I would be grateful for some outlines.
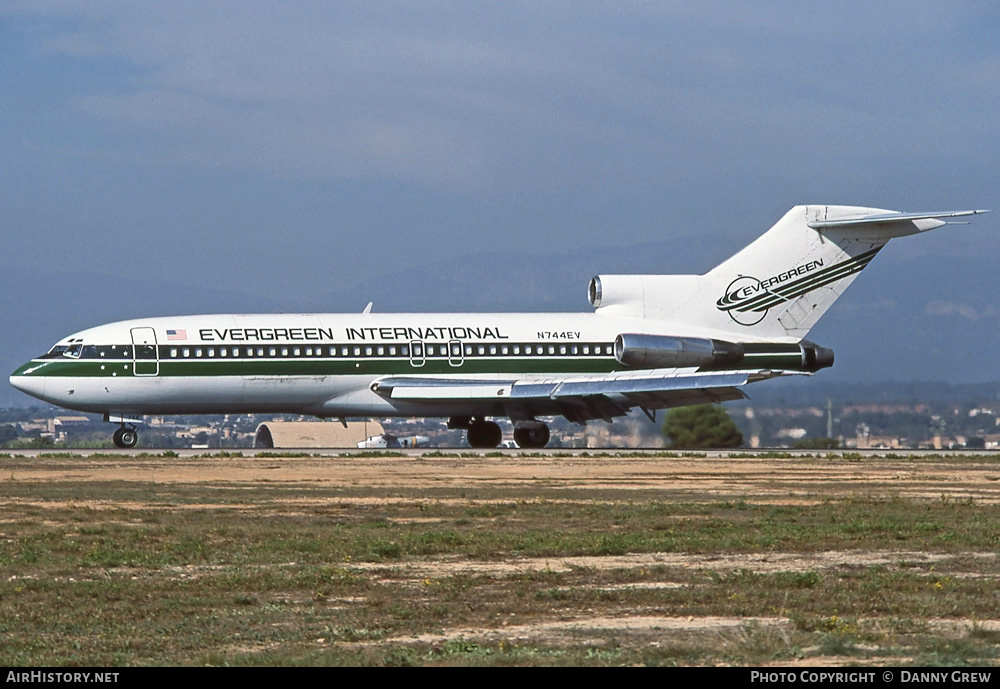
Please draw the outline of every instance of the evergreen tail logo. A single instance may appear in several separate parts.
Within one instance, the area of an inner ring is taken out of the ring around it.
[[[822,259],[811,261],[763,280],[751,276],[741,275],[729,284],[723,296],[717,300],[717,309],[727,312],[734,322],[748,327],[761,322],[772,308],[794,300],[814,290],[859,272],[871,261],[882,247],[877,247],[854,257],[826,267]]]

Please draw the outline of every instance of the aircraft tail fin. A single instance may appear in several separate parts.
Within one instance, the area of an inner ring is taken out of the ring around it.
[[[703,276],[599,276],[591,286],[591,303],[597,290],[599,312],[648,317],[693,326],[745,340],[800,341],[890,239],[927,231],[950,223],[948,219],[987,212],[978,210],[931,213],[903,213],[881,209],[845,206],[796,206],[753,243]],[[609,299],[602,301],[605,291]]]

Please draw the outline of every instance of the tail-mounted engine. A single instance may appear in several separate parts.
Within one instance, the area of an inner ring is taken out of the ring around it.
[[[707,367],[714,368],[738,364],[744,356],[743,346],[737,344],[711,339],[635,334],[620,334],[615,341],[615,357],[624,365],[637,368]]]
[[[621,334],[616,338],[614,351],[619,363],[632,368],[687,368],[694,367],[706,370],[747,369],[763,369],[813,371],[832,366],[834,361],[833,351],[804,340],[799,343],[735,343],[712,339],[640,334]]]
[[[588,298],[590,303],[595,309],[626,306],[630,308],[641,310],[644,302],[644,276],[626,275],[606,275],[592,277],[588,287]]]

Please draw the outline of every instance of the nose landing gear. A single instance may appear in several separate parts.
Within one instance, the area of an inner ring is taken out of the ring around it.
[[[126,427],[124,423],[120,428],[115,431],[112,439],[115,446],[124,449],[131,448],[136,445],[138,438],[137,429],[132,425]]]

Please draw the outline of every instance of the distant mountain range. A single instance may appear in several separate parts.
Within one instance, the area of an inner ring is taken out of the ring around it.
[[[125,280],[101,273],[50,273],[13,269],[0,274],[0,289],[5,296],[0,334],[0,371],[8,372],[71,332],[105,322],[145,316],[219,312],[359,311],[371,300],[376,311],[589,311],[585,293],[590,276],[600,273],[679,273],[703,271],[729,255],[732,247],[721,249],[691,238],[636,247],[544,252],[516,251],[473,255],[426,265],[408,265],[397,257],[398,268],[355,284],[332,283],[303,298],[288,299],[279,294],[269,298],[245,292],[203,288],[183,283]],[[983,285],[996,270],[990,257],[901,256],[888,249],[864,272],[809,336],[813,340],[836,351],[835,368],[821,372],[808,385],[869,381],[941,381],[947,383],[974,383],[1000,380],[1000,310]],[[0,393],[0,406],[28,404],[30,400],[6,385]]]

